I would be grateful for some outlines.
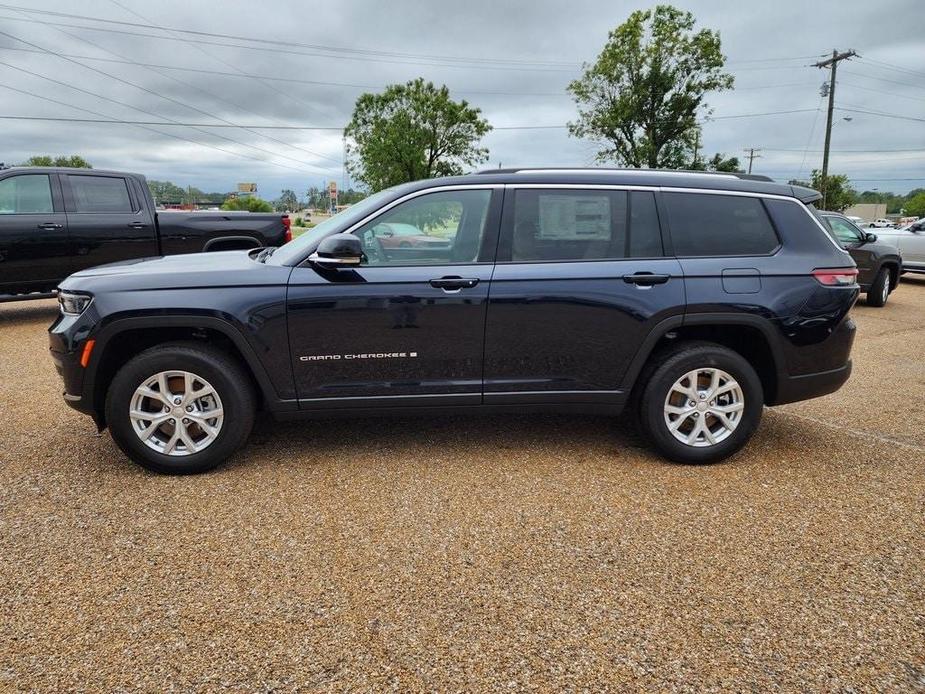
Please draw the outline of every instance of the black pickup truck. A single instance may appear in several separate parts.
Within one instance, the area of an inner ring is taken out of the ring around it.
[[[188,212],[157,211],[143,175],[122,172],[45,167],[13,167],[0,170],[0,302],[49,296],[61,281],[74,272],[115,261],[207,251],[223,251],[281,245],[291,239],[289,217],[283,214],[216,211]]]

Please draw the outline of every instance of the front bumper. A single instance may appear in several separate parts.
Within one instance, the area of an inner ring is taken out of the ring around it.
[[[87,387],[87,369],[80,364],[82,352],[90,332],[89,321],[83,320],[83,316],[59,316],[49,329],[49,354],[59,375],[62,379],[64,388],[63,395],[65,402],[72,408],[96,418],[92,392]]]

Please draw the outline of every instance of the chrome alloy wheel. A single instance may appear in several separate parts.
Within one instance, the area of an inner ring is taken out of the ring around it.
[[[134,432],[145,445],[162,454],[174,456],[187,456],[203,450],[215,441],[223,425],[224,414],[221,399],[212,385],[198,375],[184,371],[165,371],[153,375],[136,388],[130,403],[129,415]]]
[[[702,368],[690,371],[677,380],[670,389],[664,403],[664,420],[671,434],[680,442],[695,447],[706,447],[718,444],[730,436],[742,421],[745,404],[743,392],[737,381],[727,372],[713,368]]]
[[[890,276],[888,272],[881,291],[881,301],[884,305],[887,301],[889,296],[890,290]]]

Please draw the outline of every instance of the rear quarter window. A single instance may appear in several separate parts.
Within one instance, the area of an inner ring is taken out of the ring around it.
[[[693,193],[663,193],[668,212],[672,240],[676,256],[733,256],[766,255],[771,253],[781,244],[760,198],[743,196]]]

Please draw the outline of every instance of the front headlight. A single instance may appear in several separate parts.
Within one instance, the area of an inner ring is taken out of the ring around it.
[[[92,296],[86,294],[82,294],[64,291],[59,291],[58,296],[59,307],[62,314],[72,316],[80,316],[92,302]]]

